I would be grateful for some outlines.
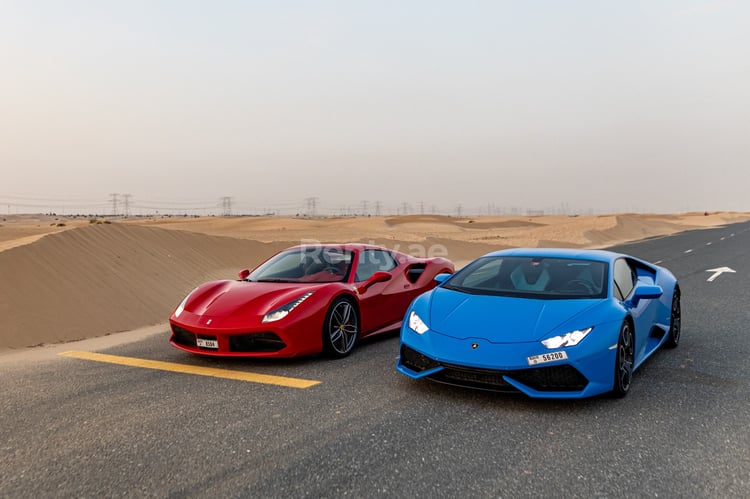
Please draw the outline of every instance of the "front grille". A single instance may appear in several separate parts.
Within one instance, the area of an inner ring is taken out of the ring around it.
[[[453,366],[444,364],[445,368],[429,377],[437,381],[474,388],[504,392],[519,392],[516,388],[503,379],[503,372],[493,370],[468,368],[459,366]]]
[[[537,391],[581,391],[587,386],[588,380],[576,369],[570,365],[551,366],[514,370],[498,370],[474,368],[438,362],[406,346],[401,347],[401,361],[404,366],[416,372],[420,372],[437,367],[442,366],[442,370],[428,376],[429,379],[445,383],[481,389],[505,392],[516,392],[519,391],[505,380],[504,376],[511,378]]]
[[[416,372],[420,372],[440,366],[440,363],[406,346],[402,346],[400,355],[402,364]]]
[[[191,332],[177,326],[172,325],[172,329],[173,333],[172,340],[175,343],[188,347],[197,348],[197,343],[195,334]]]
[[[581,391],[587,386],[588,380],[576,369],[570,365],[560,365],[513,371],[505,373],[510,377],[538,391]]]
[[[229,347],[231,352],[275,352],[287,347],[282,339],[274,333],[267,332],[265,333],[255,333],[229,336]]]

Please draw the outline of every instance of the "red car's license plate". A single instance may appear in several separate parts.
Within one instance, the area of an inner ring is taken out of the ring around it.
[[[203,339],[199,338],[197,340],[197,346],[203,348],[218,349],[219,347],[218,340]]]

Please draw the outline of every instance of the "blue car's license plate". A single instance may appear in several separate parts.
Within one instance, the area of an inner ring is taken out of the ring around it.
[[[558,351],[527,357],[528,364],[531,366],[545,363],[558,361],[568,359],[567,352],[563,351]]]

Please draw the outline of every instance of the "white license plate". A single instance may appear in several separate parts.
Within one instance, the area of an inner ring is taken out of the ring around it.
[[[532,366],[540,364],[564,360],[568,358],[566,351],[556,351],[558,352],[553,352],[527,357],[528,365]]]
[[[203,339],[199,338],[197,340],[197,346],[203,348],[218,349],[219,347],[218,340]]]

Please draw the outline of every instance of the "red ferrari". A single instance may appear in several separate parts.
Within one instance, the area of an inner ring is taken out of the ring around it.
[[[377,246],[358,244],[337,245],[303,245],[287,249],[273,256],[251,272],[244,270],[239,274],[240,279],[208,282],[193,290],[179,305],[170,317],[171,333],[170,344],[179,349],[198,354],[221,356],[292,357],[323,352],[333,357],[343,357],[350,353],[359,339],[399,328],[406,310],[413,298],[437,285],[433,278],[440,273],[453,273],[454,265],[445,258],[419,258]]]

